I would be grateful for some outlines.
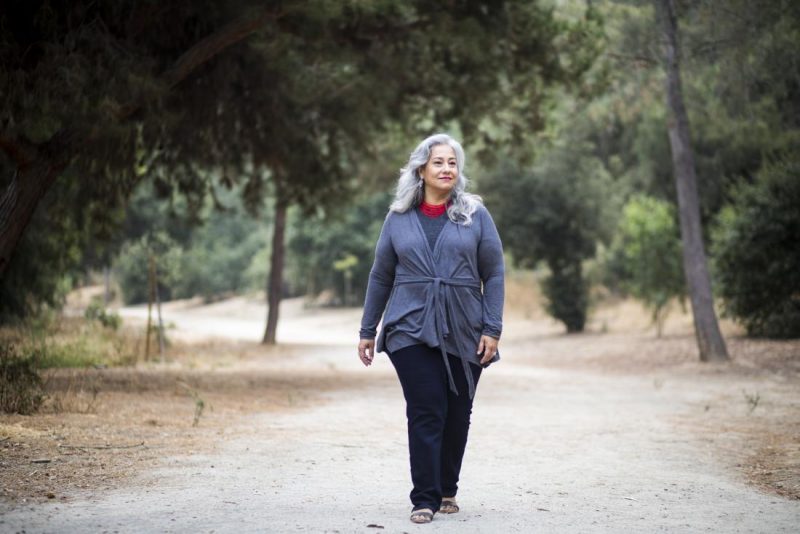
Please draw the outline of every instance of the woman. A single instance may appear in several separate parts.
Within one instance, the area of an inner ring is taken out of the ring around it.
[[[438,134],[425,139],[414,151],[400,175],[395,197],[381,231],[369,280],[360,333],[359,356],[366,367],[372,363],[375,351],[388,353],[400,380],[407,405],[409,448],[413,488],[410,495],[413,507],[410,519],[416,523],[429,523],[436,512],[455,513],[460,511],[455,499],[460,469],[466,444],[473,399],[482,368],[499,359],[497,347],[501,333],[504,290],[504,266],[501,242],[491,217],[478,196],[464,192],[468,181],[463,172],[465,157],[461,145],[448,135]],[[375,335],[384,309],[383,326],[376,344]]]

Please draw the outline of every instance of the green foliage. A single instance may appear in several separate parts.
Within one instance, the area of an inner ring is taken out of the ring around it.
[[[726,313],[744,324],[749,335],[787,338],[800,336],[800,179],[800,159],[796,153],[768,165],[759,173],[755,183],[742,185],[734,191],[732,202],[720,214],[714,232],[713,259],[718,294],[722,297]]]
[[[610,252],[611,256],[612,271],[618,276],[623,288],[642,301],[652,310],[654,322],[660,335],[669,302],[674,298],[683,298],[686,292],[682,262],[681,244],[673,207],[669,203],[648,196],[635,196],[625,205]]]
[[[185,204],[153,197],[151,187],[143,187],[134,197],[128,209],[125,226],[127,238],[123,243],[122,251],[114,263],[114,270],[119,279],[126,303],[147,302],[147,256],[152,251],[158,264],[159,289],[162,300],[199,296],[212,300],[226,294],[264,287],[267,258],[263,256],[268,251],[267,240],[270,229],[258,219],[246,214],[239,196],[241,188],[222,192],[217,199],[218,208],[208,199],[204,208],[195,214],[195,223],[188,222]]]
[[[13,330],[14,334],[13,338],[18,346],[20,353],[31,358],[37,369],[58,368],[83,368],[93,366],[110,366],[129,365],[136,362],[140,335],[121,328],[117,329],[102,324],[98,321],[81,318],[61,319],[54,314],[40,316],[36,321],[29,321]],[[115,317],[114,313],[106,317]],[[108,319],[113,322],[117,320]]]
[[[69,189],[60,184],[44,198],[34,215],[31,230],[22,237],[8,268],[0,280],[0,323],[8,323],[20,318],[34,316],[49,308],[60,308],[75,279],[80,276],[79,264],[82,256],[82,249],[88,241],[88,229],[80,226],[78,220],[65,214],[64,210],[71,211],[74,207],[59,203],[66,197],[78,201]]]
[[[545,307],[546,311],[553,317],[564,323],[568,332],[582,332],[586,322],[589,301],[588,294],[588,285],[580,261],[574,259],[563,264],[548,262],[551,272],[542,282],[542,288],[543,294],[547,300]]]
[[[510,252],[516,264],[523,267],[532,267],[540,261],[545,261],[551,273],[544,283],[544,293],[548,300],[547,310],[556,318],[564,323],[569,332],[581,331],[585,324],[588,306],[587,283],[584,277],[582,262],[594,256],[596,243],[607,234],[608,223],[606,213],[611,204],[604,201],[609,180],[608,175],[598,160],[588,157],[576,157],[572,150],[555,146],[542,153],[535,167],[529,170],[510,168],[500,169],[481,182],[481,190],[494,217],[506,250]]]
[[[348,209],[326,214],[320,214],[311,216],[299,214],[293,220],[294,231],[288,245],[289,255],[287,282],[299,292],[315,295],[323,290],[333,290],[339,304],[363,302],[364,295],[374,254],[374,247],[390,203],[390,194],[381,193],[364,198]]]
[[[584,299],[578,258],[591,258],[596,241],[611,245],[610,260],[603,264],[611,281],[650,303],[658,325],[670,296],[680,296],[683,291],[680,250],[673,215],[665,213],[676,197],[665,119],[663,75],[658,44],[660,38],[651,4],[622,1],[595,3],[594,19],[602,23],[603,34],[594,41],[604,52],[581,79],[583,92],[545,91],[546,128],[512,145],[500,154],[498,160],[532,161],[532,173],[489,167],[488,180],[479,179],[480,188],[494,214],[506,246],[518,264],[532,265],[545,260],[553,274],[544,284],[551,314],[569,315],[551,299],[564,291],[564,303],[574,302],[577,310]],[[703,221],[711,221],[739,181],[751,181],[765,163],[779,154],[795,150],[800,140],[798,66],[800,42],[800,5],[774,1],[758,5],[742,0],[680,4],[684,94],[690,118]],[[654,204],[653,219],[621,209],[627,202],[640,203],[643,194]],[[577,185],[572,191],[567,184],[535,185],[566,178]],[[604,206],[598,218],[580,216],[584,212],[593,213],[592,204]],[[782,278],[783,287],[798,287],[794,278]],[[570,12],[572,3],[559,5],[559,12]],[[605,227],[586,232],[577,231],[595,224]],[[580,314],[574,313],[570,322],[579,323]],[[643,245],[649,239],[657,240],[653,245]],[[587,201],[585,208],[574,208]]]
[[[22,355],[18,349],[13,345],[4,341],[0,341],[0,412],[9,413],[30,414],[36,412],[42,403],[44,396],[41,379],[36,370],[36,359],[31,355]]]
[[[197,227],[192,233],[188,246],[183,249],[180,269],[183,275],[173,283],[173,296],[179,297],[203,296],[207,301],[228,293],[241,292],[257,287],[263,289],[266,278],[259,279],[254,287],[247,276],[248,270],[259,251],[268,250],[267,244],[269,233],[268,227],[248,217],[242,212],[232,208],[225,212],[212,211],[201,226]]]
[[[103,326],[115,331],[118,330],[122,323],[122,320],[119,314],[112,312],[108,312],[103,305],[96,301],[92,301],[87,307],[84,313],[85,318],[90,321],[96,321]]]
[[[56,368],[82,368],[103,365],[105,354],[96,350],[92,340],[85,336],[65,341],[60,341],[40,339],[28,345],[27,350],[37,367],[41,369]]]
[[[751,179],[765,161],[800,144],[797,67],[800,42],[800,5],[783,2],[754,3],[743,0],[722,0],[713,2],[692,2],[680,4],[682,43],[682,67],[684,98],[690,121],[703,220],[709,222],[725,202],[730,188],[744,176]],[[555,93],[558,105],[548,118],[553,136],[574,138],[590,143],[586,148],[601,160],[614,179],[614,189],[624,203],[632,195],[643,194],[674,203],[675,193],[670,150],[666,132],[663,77],[657,31],[652,4],[612,0],[596,5],[605,30],[604,53],[585,78],[601,78],[605,84],[594,84],[592,93],[573,103],[566,99],[574,112],[565,115],[563,95]]]
[[[173,288],[180,283],[183,273],[183,249],[171,238],[165,232],[158,232],[143,237],[124,246],[115,264],[115,269],[125,302],[131,304],[148,302],[149,288],[149,262],[151,258],[154,263],[158,285],[159,296],[162,301],[170,299],[173,295]]]
[[[54,289],[66,275],[87,267],[105,266],[120,248],[113,237],[120,223],[120,209],[143,180],[151,183],[158,198],[182,199],[190,216],[201,212],[220,187],[239,189],[249,210],[256,214],[268,194],[311,212],[344,202],[362,189],[365,174],[378,175],[385,181],[395,171],[380,160],[379,138],[399,132],[417,137],[451,124],[487,149],[541,127],[540,105],[544,87],[553,83],[570,85],[597,55],[594,37],[600,29],[591,9],[566,20],[557,19],[550,7],[526,0],[462,1],[457,7],[413,0],[397,2],[329,1],[265,3],[253,0],[174,2],[159,4],[126,1],[105,3],[26,1],[13,0],[0,14],[0,105],[2,146],[12,158],[0,160],[0,187],[20,164],[15,155],[32,146],[35,154],[60,132],[85,140],[76,153],[52,155],[68,164],[57,180],[70,195],[50,195],[55,208],[38,215],[30,239],[34,244],[16,251],[14,273],[4,278],[0,293],[0,312],[25,316],[43,300],[58,304]],[[240,279],[229,283],[219,277],[241,269],[246,254],[230,255],[221,249],[194,255],[183,240],[170,233],[189,257],[181,278],[189,285],[185,290],[169,287],[177,295],[205,288],[207,295],[242,286]],[[206,49],[227,39],[202,40],[247,15],[252,19],[268,12],[257,32],[223,50]],[[163,75],[183,54],[202,41],[206,48],[191,56],[211,58],[175,84]],[[481,126],[484,118],[503,126],[501,135],[493,136]],[[41,239],[55,243],[52,253],[37,244]]]

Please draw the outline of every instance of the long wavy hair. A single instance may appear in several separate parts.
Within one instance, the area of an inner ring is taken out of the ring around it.
[[[427,164],[433,147],[439,145],[447,145],[453,148],[456,156],[458,175],[455,185],[451,191],[447,211],[449,219],[456,223],[470,225],[472,221],[472,216],[482,203],[481,197],[465,191],[470,181],[464,173],[465,159],[464,151],[460,143],[447,134],[440,133],[431,136],[422,141],[411,154],[407,163],[401,170],[397,185],[394,199],[390,206],[390,211],[402,213],[417,207],[424,200],[424,187],[419,187],[422,180],[420,170]]]

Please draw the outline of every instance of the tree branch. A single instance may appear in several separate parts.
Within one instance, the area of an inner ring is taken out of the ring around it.
[[[220,53],[230,46],[243,40],[263,26],[267,21],[276,20],[282,17],[283,13],[264,9],[255,15],[246,15],[227,24],[210,35],[202,39],[181,55],[176,61],[161,77],[169,89],[173,88],[190,75],[194,70]],[[116,118],[121,121],[129,118],[146,103],[142,100],[130,102],[120,107]]]
[[[269,20],[276,20],[283,15],[269,10],[264,10],[255,16],[245,16],[224,26],[219,30],[203,39],[186,51],[164,75],[165,80],[171,89],[178,84],[200,65],[206,62],[228,47],[244,39],[257,30]]]

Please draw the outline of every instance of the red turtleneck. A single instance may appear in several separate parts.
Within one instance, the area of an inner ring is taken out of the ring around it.
[[[445,213],[447,206],[447,202],[437,205],[425,203],[424,199],[420,205],[420,209],[423,214],[429,217],[434,218],[438,217]]]

